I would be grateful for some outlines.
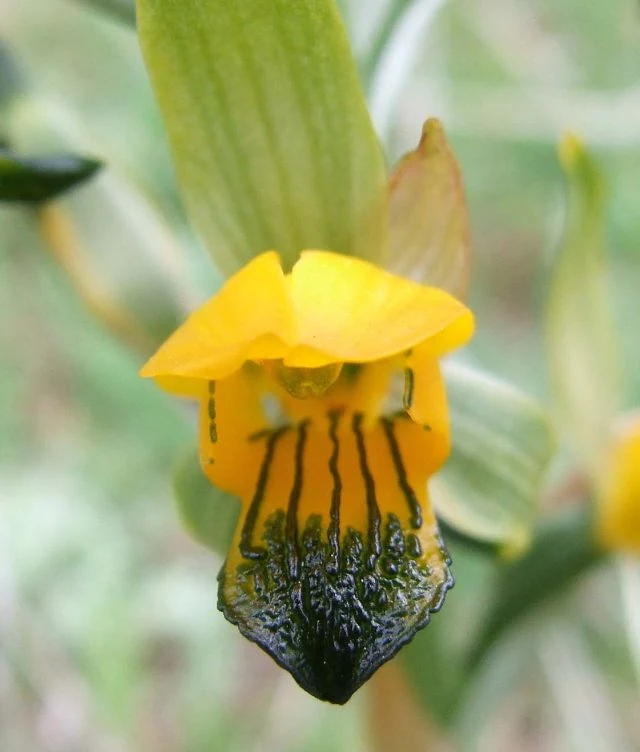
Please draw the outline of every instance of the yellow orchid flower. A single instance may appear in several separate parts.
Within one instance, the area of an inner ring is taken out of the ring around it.
[[[600,545],[607,550],[635,554],[640,553],[640,416],[635,415],[626,421],[611,443],[600,485],[597,506],[596,536]]]
[[[286,275],[275,251],[259,255],[227,281],[219,293],[192,314],[140,371],[170,392],[200,401],[200,455],[205,472],[213,483],[243,500],[240,520],[220,580],[219,605],[229,620],[274,657],[304,688],[320,698],[341,703],[421,628],[454,582],[427,493],[427,480],[445,461],[450,447],[446,397],[437,359],[468,341],[473,331],[473,314],[449,293],[401,278],[362,260],[325,251],[306,250]],[[389,397],[398,376],[405,381],[400,403],[389,407]]]
[[[239,523],[220,577],[219,607],[241,632],[264,648],[311,694],[341,704],[426,623],[453,582],[427,494],[427,481],[449,454],[449,424],[439,358],[470,339],[474,317],[454,296],[464,296],[469,268],[467,218],[458,168],[438,120],[427,121],[419,147],[402,161],[389,180],[383,156],[368,110],[335,0],[205,3],[195,0],[137,0],[137,26],[145,59],[167,129],[186,206],[195,227],[227,282],[216,296],[196,311],[141,371],[170,392],[200,401],[200,460],[211,483],[242,501]]]

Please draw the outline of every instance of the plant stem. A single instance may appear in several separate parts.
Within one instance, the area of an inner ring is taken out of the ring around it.
[[[118,302],[104,285],[96,271],[92,267],[86,252],[71,220],[55,202],[49,202],[39,208],[36,215],[39,229],[45,245],[79,296],[87,310],[109,330],[134,350],[145,356],[153,350],[153,343],[135,319]]]

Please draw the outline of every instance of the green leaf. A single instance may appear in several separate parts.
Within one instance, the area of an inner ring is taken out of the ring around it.
[[[610,428],[616,411],[617,393],[616,360],[613,344],[615,338],[604,283],[603,222],[603,187],[598,168],[582,145],[573,136],[567,136],[561,145],[560,154],[567,181],[567,213],[565,230],[553,271],[547,309],[547,349],[552,388],[555,393],[559,416],[585,469],[591,473],[597,473],[608,443]]]
[[[190,216],[222,272],[231,273],[268,248],[280,251],[286,268],[294,263],[301,249],[326,249],[379,261],[386,245],[386,176],[383,158],[373,130],[347,40],[334,0],[269,0],[215,1],[187,0],[137,0],[138,28],[143,51],[173,149],[174,160]]]
[[[97,161],[71,155],[59,155],[25,158],[18,158],[5,149],[0,149],[0,202],[19,202],[35,204],[50,200],[93,176],[102,165]]]
[[[193,449],[182,457],[176,467],[174,475],[174,490],[180,516],[185,528],[197,541],[221,555],[225,556],[230,545],[236,526],[240,511],[239,499],[213,486],[202,471],[197,450]]]
[[[498,545],[502,549],[516,553],[527,545],[536,519],[542,479],[556,447],[547,414],[534,401],[506,383],[467,367],[449,363],[444,366],[449,403],[453,445],[452,454],[442,470],[430,482],[431,493],[438,516],[463,535]]]

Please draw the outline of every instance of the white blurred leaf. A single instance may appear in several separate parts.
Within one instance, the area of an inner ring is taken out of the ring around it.
[[[597,664],[579,629],[568,621],[554,620],[544,628],[538,642],[540,658],[547,678],[552,704],[558,713],[564,727],[565,735],[572,749],[582,752],[632,752],[633,748],[625,736],[622,723],[607,685],[607,676]]]
[[[450,526],[469,537],[496,544],[505,550],[517,553],[527,545],[536,519],[542,480],[555,448],[554,439],[547,414],[537,403],[508,384],[471,368],[449,363],[443,366],[449,402],[453,447],[451,455],[443,469],[430,482],[432,498],[437,512]]]
[[[640,597],[640,563],[637,559],[629,557],[619,559],[619,571],[623,611],[623,619],[630,653],[634,664],[636,677],[636,683],[640,688]]]
[[[368,80],[369,99],[372,116],[379,132],[384,135],[388,131],[395,113],[398,100],[403,88],[412,72],[430,26],[445,0],[392,0],[388,20],[382,24],[380,39],[375,41],[371,53],[371,60],[365,67],[365,74]]]

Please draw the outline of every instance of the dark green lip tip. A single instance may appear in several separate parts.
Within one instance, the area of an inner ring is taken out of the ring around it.
[[[304,690],[321,700],[343,705],[382,664],[389,660],[429,622],[430,614],[441,609],[447,591],[454,585],[446,551],[441,547],[442,568],[433,568],[426,561],[411,532],[405,532],[395,514],[388,516],[382,537],[380,554],[372,558],[361,532],[349,529],[343,537],[338,558],[329,544],[319,516],[310,516],[300,536],[298,567],[292,568],[288,556],[284,512],[276,512],[266,524],[263,539],[266,547],[264,555],[251,560],[244,559],[233,573],[224,566],[220,573],[218,607],[229,621],[237,626],[243,635],[260,646],[282,667],[287,670]]]

